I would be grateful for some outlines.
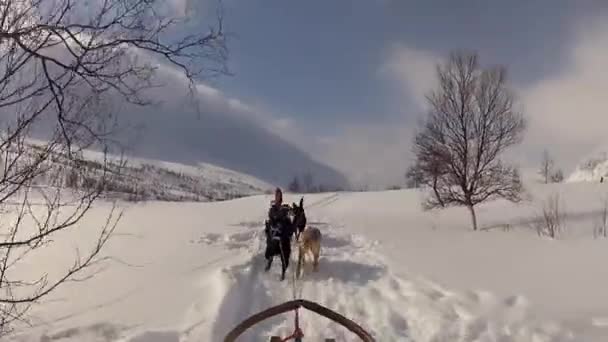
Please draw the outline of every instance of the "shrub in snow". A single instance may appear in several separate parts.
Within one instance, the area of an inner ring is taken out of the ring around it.
[[[601,199],[599,213],[596,219],[594,230],[594,238],[600,237],[604,237],[604,238],[608,237],[608,196],[606,196]]]
[[[541,236],[547,236],[551,238],[557,238],[565,229],[564,223],[565,219],[565,215],[563,213],[563,203],[561,202],[559,194],[551,194],[542,204],[542,212],[536,220],[536,229],[540,237]]]
[[[556,172],[551,175],[551,182],[556,183],[560,183],[564,180],[564,176],[562,170],[557,170]]]

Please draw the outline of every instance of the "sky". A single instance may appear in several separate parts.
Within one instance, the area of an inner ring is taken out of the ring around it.
[[[608,2],[597,0],[561,0],[471,1],[429,0],[422,1],[372,0],[331,1],[223,0],[225,27],[231,34],[229,67],[234,75],[215,79],[201,79],[199,84],[203,105],[214,102],[213,113],[236,120],[242,119],[309,156],[317,162],[343,173],[354,186],[378,188],[405,183],[404,172],[412,160],[411,142],[419,120],[425,116],[425,94],[435,85],[434,67],[454,49],[477,50],[483,65],[502,64],[508,68],[510,84],[529,124],[524,142],[508,154],[508,158],[522,167],[536,168],[543,149],[548,149],[567,174],[586,155],[608,147],[605,134],[608,123],[608,97],[605,93],[608,85]],[[190,29],[206,27],[217,3],[212,0],[169,0],[176,13],[190,18]],[[244,146],[252,143],[251,136],[234,131],[227,131],[231,143]],[[164,92],[162,96],[173,97],[171,93]],[[205,149],[198,142],[195,149]]]

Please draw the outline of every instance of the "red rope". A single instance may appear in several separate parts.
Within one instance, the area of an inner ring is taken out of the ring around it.
[[[295,310],[295,321],[294,323],[295,327],[294,332],[290,335],[281,340],[281,342],[285,342],[294,339],[300,339],[304,337],[304,335],[302,331],[299,326],[299,312],[297,308]]]

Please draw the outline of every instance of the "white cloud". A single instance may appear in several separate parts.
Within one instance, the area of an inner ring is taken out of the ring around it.
[[[571,168],[582,157],[608,141],[606,134],[608,130],[608,97],[606,93],[608,86],[608,19],[603,18],[578,29],[568,53],[567,65],[556,75],[549,77],[529,86],[519,88],[529,121],[529,127],[523,148],[529,153],[539,154],[541,149],[547,147],[557,156],[559,161]],[[549,54],[546,58],[552,58]]]
[[[569,48],[560,53],[566,53],[567,64],[556,74],[549,75],[532,84],[515,86],[515,90],[529,122],[529,126],[523,143],[509,152],[506,157],[515,161],[525,168],[535,166],[543,148],[550,148],[560,166],[570,169],[580,160],[595,151],[608,149],[608,97],[606,93],[608,86],[608,18],[599,18],[593,22],[586,21],[576,32]],[[409,154],[413,132],[412,117],[403,119],[403,129],[390,124],[381,129],[379,124],[368,128],[360,127],[356,130],[345,129],[343,138],[334,141],[333,159],[341,156],[347,161],[349,153],[354,157],[347,162],[336,162],[351,170],[349,174],[358,173],[357,179],[363,179],[367,174],[369,179],[394,178],[394,170],[384,174],[375,170],[377,161],[394,159],[399,170],[408,160],[403,156],[404,150]],[[415,49],[402,45],[393,45],[380,73],[397,82],[397,90],[411,102],[406,107],[419,113],[425,106],[425,95],[435,84],[435,65],[442,59],[428,51]],[[392,135],[400,135],[406,141],[391,139]],[[547,58],[556,58],[548,53]]]
[[[203,7],[206,4],[207,0],[166,0],[170,8],[170,13],[175,16],[182,17],[187,16],[191,14],[195,11],[200,11]]]
[[[317,153],[320,159],[325,161],[345,174],[354,186],[367,186],[371,189],[381,189],[391,185],[402,185],[405,181],[404,176],[411,154],[411,144],[413,131],[411,127],[401,122],[392,125],[384,123],[380,124],[355,125],[347,125],[335,137],[327,137],[318,140]]]
[[[199,82],[194,85],[198,103],[203,111],[214,111],[223,115],[245,120],[249,121],[264,128],[286,140],[292,142],[296,141],[293,135],[298,126],[293,119],[279,116],[264,108],[259,108],[254,105],[246,103],[239,99],[231,97],[218,89],[204,83]],[[158,64],[159,69],[157,78],[160,79],[164,86],[152,94],[153,98],[161,98],[165,104],[176,105],[182,104],[191,105],[183,100],[188,97],[188,83],[185,76],[177,69],[171,66],[164,64]],[[286,130],[291,130],[293,134],[285,134]]]
[[[442,59],[428,51],[416,49],[399,44],[395,44],[389,50],[389,54],[386,62],[380,69],[381,73],[398,82],[399,90],[411,100],[416,105],[417,109],[422,109],[426,108],[425,95],[436,86],[435,67]]]
[[[185,16],[187,12],[189,1],[185,0],[167,0],[175,14],[179,16]]]
[[[411,145],[417,123],[416,118],[425,110],[425,94],[435,86],[435,66],[442,59],[430,52],[397,44],[389,47],[385,62],[379,69],[379,74],[389,82],[396,84],[396,97],[404,99],[402,116],[392,122],[344,125],[335,137],[325,137],[319,140],[314,152],[322,160],[346,174],[355,186],[368,186],[373,189],[384,188],[391,185],[402,185],[405,181],[404,174],[411,161]]]

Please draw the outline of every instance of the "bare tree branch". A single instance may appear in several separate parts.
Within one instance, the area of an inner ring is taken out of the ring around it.
[[[49,274],[43,269],[30,279],[18,277],[15,272],[34,251],[52,244],[79,227],[82,220],[107,191],[108,183],[121,172],[122,160],[110,162],[107,153],[115,143],[112,139],[114,116],[108,103],[120,100],[141,106],[149,105],[153,99],[146,98],[146,90],[160,86],[160,79],[155,77],[159,67],[163,65],[184,75],[193,94],[195,82],[204,78],[227,74],[227,36],[224,31],[223,16],[219,10],[212,26],[204,32],[185,32],[183,25],[186,19],[163,12],[164,0],[108,0],[86,1],[64,0],[0,0],[0,214],[0,337],[10,332],[15,324],[28,322],[27,314],[31,307],[66,282],[88,280],[97,273],[86,272],[106,261],[118,259],[100,254],[115,229],[121,215],[112,207],[92,249],[76,253],[74,263],[65,265],[62,274]],[[102,158],[91,160],[84,157],[89,149],[101,151]]]
[[[547,150],[545,150],[542,155],[541,164],[539,171],[539,173],[543,179],[545,184],[549,183],[550,180],[553,172],[553,168],[554,164],[553,160]]]
[[[475,231],[477,227],[474,205],[496,198],[503,198],[513,201],[519,201],[522,185],[517,169],[502,162],[499,157],[509,147],[520,142],[525,128],[525,123],[522,115],[515,111],[513,94],[506,88],[506,69],[502,67],[483,69],[479,66],[477,54],[453,52],[446,64],[437,67],[439,87],[427,96],[431,110],[425,124],[414,140],[414,152],[417,160],[408,173],[411,177],[415,177],[419,183],[432,188],[434,194],[424,203],[427,209],[452,205],[466,206],[470,210]]]

